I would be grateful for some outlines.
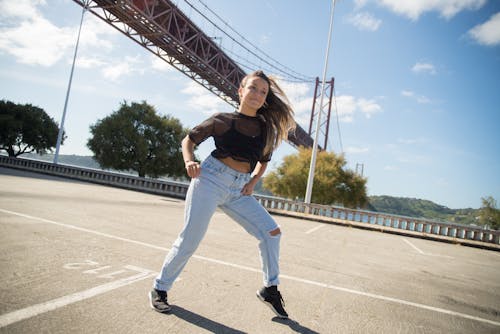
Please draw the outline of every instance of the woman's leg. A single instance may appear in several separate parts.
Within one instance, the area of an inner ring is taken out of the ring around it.
[[[169,252],[166,256],[161,272],[156,278],[154,282],[154,288],[163,291],[168,291],[187,263],[189,259],[197,249],[207,230],[209,222],[217,206],[217,197],[210,180],[204,174],[199,177],[192,180],[187,193],[186,200],[184,218],[185,222],[184,227]],[[202,171],[203,174],[208,171]]]
[[[259,248],[262,262],[263,280],[264,286],[267,287],[279,284],[279,257],[281,233],[280,229],[276,222],[260,203],[252,196],[239,196],[235,200],[228,202],[221,206],[222,210],[241,225],[245,230],[259,240]]]
[[[281,230],[274,220],[269,214],[257,201],[253,196],[240,196],[235,200],[227,203],[221,207],[225,212],[243,226],[248,232],[259,240],[259,247],[262,261],[263,279],[264,287],[257,291],[256,295],[263,303],[270,307],[277,316],[281,318],[288,318],[288,314],[284,308],[284,302],[280,292],[278,291],[277,286],[279,283],[279,254],[281,234]]]

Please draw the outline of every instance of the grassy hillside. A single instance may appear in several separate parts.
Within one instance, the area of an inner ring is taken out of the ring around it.
[[[59,163],[69,165],[95,169],[101,169],[100,165],[94,160],[92,156],[68,155],[59,155],[58,161]],[[19,156],[21,158],[40,160],[49,162],[53,162],[54,158],[54,154],[46,154],[42,155],[30,153]]]
[[[413,217],[425,218],[434,220],[451,222],[463,224],[470,224],[475,223],[475,219],[479,214],[479,210],[470,208],[464,209],[451,209],[445,206],[439,205],[433,202],[426,200],[410,198],[406,198],[386,196],[369,196],[369,202],[372,208],[377,211]]]

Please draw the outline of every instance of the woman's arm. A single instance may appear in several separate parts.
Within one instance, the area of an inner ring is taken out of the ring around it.
[[[252,173],[252,177],[248,183],[243,187],[241,193],[245,195],[251,195],[253,192],[255,186],[264,173],[267,167],[268,162],[257,162],[256,166],[253,172]]]
[[[199,177],[201,170],[201,168],[198,162],[194,161],[194,148],[196,145],[187,135],[182,141],[182,153],[185,165],[186,170],[189,177],[194,178]]]

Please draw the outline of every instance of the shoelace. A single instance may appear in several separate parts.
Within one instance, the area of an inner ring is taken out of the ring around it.
[[[157,293],[157,300],[162,301],[162,302],[167,300],[167,294],[165,293]]]

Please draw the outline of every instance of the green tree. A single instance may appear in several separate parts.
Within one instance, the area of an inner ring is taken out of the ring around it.
[[[498,209],[496,200],[491,196],[485,198],[481,198],[482,202],[482,206],[479,211],[480,211],[479,220],[479,224],[483,225],[488,226],[492,229],[498,230],[500,227],[500,210]]]
[[[358,175],[354,172],[345,168],[346,161],[343,155],[339,156],[331,152],[321,151],[317,156],[312,196],[311,202],[321,204],[335,204],[340,203],[347,207],[362,207],[367,204],[366,185],[366,179]],[[300,148],[298,153],[284,157],[282,164],[274,171],[268,174],[264,179],[264,187],[268,189],[273,193],[279,196],[290,198],[304,198],[306,189],[311,157],[311,149]]]
[[[0,100],[0,150],[5,150],[10,157],[16,157],[22,154],[34,152],[42,154],[49,152],[56,146],[59,128],[57,123],[41,108],[28,104],[16,104],[10,101]]]
[[[133,102],[129,105],[125,100],[118,110],[90,127],[92,136],[88,141],[87,145],[94,154],[96,160],[102,167],[120,170],[135,170],[141,178],[145,176],[158,177],[163,175],[174,176],[183,176],[185,172],[181,149],[181,142],[187,133],[178,119],[168,116],[159,116],[152,105],[148,105],[144,100],[141,104]]]

